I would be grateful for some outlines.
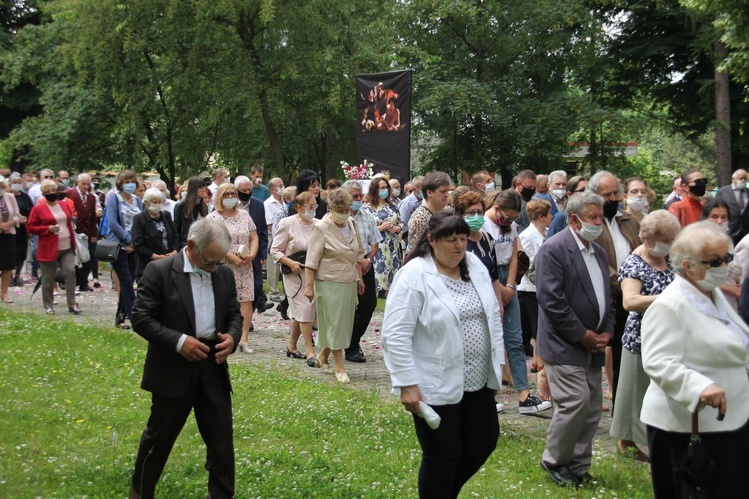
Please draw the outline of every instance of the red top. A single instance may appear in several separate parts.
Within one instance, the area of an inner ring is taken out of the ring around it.
[[[40,202],[33,207],[29,215],[26,228],[27,232],[39,236],[37,255],[37,260],[45,262],[56,261],[58,256],[58,235],[54,234],[49,231],[49,226],[58,224],[48,205]],[[75,251],[76,245],[75,233],[72,224],[72,214],[70,209],[68,203],[58,202],[58,204],[67,217],[67,224],[71,237],[71,248]]]
[[[684,227],[692,223],[699,221],[702,215],[702,205],[699,200],[695,200],[688,196],[684,199],[673,203],[669,206],[668,211],[677,217],[682,227]]]

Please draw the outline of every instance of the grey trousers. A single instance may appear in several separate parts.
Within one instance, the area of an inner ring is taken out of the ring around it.
[[[270,294],[279,294],[278,286],[280,270],[280,265],[277,265],[270,256],[270,250],[273,240],[272,231],[269,229],[268,242],[268,256],[266,262],[266,268],[268,287]]]
[[[45,309],[53,308],[54,299],[53,294],[56,271],[59,263],[65,282],[65,288],[68,308],[72,308],[76,305],[75,298],[76,287],[75,258],[74,249],[70,249],[58,251],[58,255],[57,260],[49,262],[40,262],[42,282],[42,296]]]
[[[547,361],[545,367],[550,388],[557,406],[548,429],[546,447],[541,460],[549,466],[568,466],[574,475],[579,476],[590,470],[592,456],[592,441],[595,435],[601,415],[602,403],[602,368],[591,364],[586,367],[551,363]]]

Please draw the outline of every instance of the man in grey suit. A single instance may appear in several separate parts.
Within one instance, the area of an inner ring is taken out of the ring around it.
[[[717,192],[717,198],[723,200],[728,207],[728,212],[729,220],[728,224],[729,234],[735,244],[738,244],[746,234],[742,221],[743,215],[746,207],[749,202],[749,192],[746,187],[747,175],[746,170],[738,169],[732,173],[732,184],[719,188]]]
[[[594,478],[588,473],[591,464],[592,443],[600,418],[602,403],[601,369],[604,364],[604,351],[611,338],[614,325],[608,276],[608,259],[602,247],[593,242],[601,233],[603,221],[603,198],[593,192],[587,191],[570,197],[567,206],[568,228],[556,234],[542,245],[535,259],[537,274],[537,296],[540,309],[538,331],[538,354],[545,362],[548,381],[557,406],[547,433],[547,445],[540,464],[557,484],[575,487]]]

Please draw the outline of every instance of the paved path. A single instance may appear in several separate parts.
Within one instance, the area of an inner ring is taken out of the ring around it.
[[[335,383],[333,375],[323,373],[318,369],[309,368],[304,361],[285,357],[286,340],[291,322],[283,320],[274,308],[264,314],[254,316],[255,331],[250,334],[249,346],[256,352],[248,355],[236,353],[230,358],[230,362],[248,362],[296,369],[300,376],[323,378]],[[390,379],[384,364],[380,344],[380,329],[383,317],[382,312],[376,312],[362,341],[362,347],[368,362],[360,364],[347,362],[347,370],[352,382],[350,386],[357,389],[372,391],[390,398]],[[79,293],[78,301],[84,315],[74,316],[68,314],[64,296],[57,296],[56,319],[69,318],[85,323],[90,322],[103,327],[113,327],[117,300],[117,296],[107,275],[101,282],[102,287],[92,292]],[[523,427],[528,434],[544,438],[546,429],[551,418],[551,410],[531,416],[518,414],[516,392],[506,387],[496,400],[506,405],[506,410],[500,414],[500,423],[510,423],[513,427]],[[40,314],[44,313],[40,290],[32,297],[33,284],[28,283],[22,287],[11,287],[8,295],[14,300],[14,304],[0,304],[4,307]],[[609,435],[611,412],[603,412],[597,435],[597,447],[613,452],[615,448],[615,442]],[[610,401],[604,399],[604,408],[610,408]],[[301,338],[299,348],[304,350]],[[531,375],[532,385],[535,377]]]

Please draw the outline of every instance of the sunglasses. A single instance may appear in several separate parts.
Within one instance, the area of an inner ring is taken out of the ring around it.
[[[701,185],[705,185],[707,184],[707,180],[706,178],[702,178],[700,179],[696,179],[691,182],[690,183],[690,184],[694,182],[695,186]]]
[[[724,263],[728,264],[732,262],[734,258],[734,254],[728,253],[722,258],[716,258],[712,260],[708,261],[702,261],[703,264],[712,268],[716,268],[721,266]]]

